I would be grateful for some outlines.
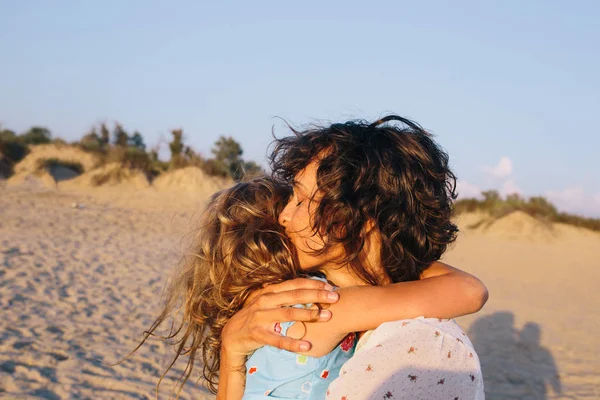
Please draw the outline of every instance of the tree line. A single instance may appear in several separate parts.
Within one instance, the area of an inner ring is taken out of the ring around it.
[[[264,174],[262,169],[256,162],[242,159],[243,150],[240,144],[231,137],[222,136],[215,142],[211,151],[212,157],[205,157],[184,143],[184,133],[182,129],[175,129],[170,132],[171,140],[168,144],[170,155],[169,161],[163,161],[158,159],[159,145],[147,150],[143,135],[136,130],[130,134],[120,123],[115,123],[111,130],[106,123],[93,126],[80,140],[70,143],[86,151],[96,153],[103,164],[117,162],[126,167],[144,170],[151,178],[165,171],[191,166],[199,167],[209,175],[232,179],[238,181],[246,177]],[[600,218],[589,218],[558,211],[556,207],[544,197],[537,196],[526,199],[517,194],[508,195],[503,199],[496,190],[482,191],[482,199],[461,199],[455,202],[455,212],[460,213],[480,210],[488,213],[494,218],[499,218],[517,210],[522,211],[542,221],[565,223],[590,229],[600,232]],[[18,134],[10,130],[0,128],[0,175],[10,175],[15,164],[26,156],[31,146],[50,143],[61,145],[68,145],[62,138],[53,138],[49,128],[34,126],[24,133]]]
[[[30,146],[53,143],[60,145],[75,145],[86,151],[96,153],[103,164],[114,162],[120,162],[124,167],[140,169],[152,176],[156,176],[165,171],[190,166],[195,166],[200,168],[209,175],[232,179],[238,181],[246,177],[264,174],[263,170],[255,161],[244,160],[242,146],[231,137],[222,136],[215,142],[211,151],[212,157],[205,157],[184,143],[184,133],[182,129],[171,129],[171,140],[168,144],[170,155],[169,161],[163,161],[159,159],[160,144],[148,150],[142,134],[138,131],[128,132],[120,123],[115,123],[112,129],[104,122],[94,126],[76,142],[68,143],[60,138],[54,138],[50,130],[44,127],[34,126],[25,132],[18,134],[11,130],[0,127],[0,172],[9,175],[12,171],[12,167],[29,153]]]

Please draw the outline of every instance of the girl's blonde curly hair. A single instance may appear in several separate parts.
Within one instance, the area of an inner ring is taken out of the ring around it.
[[[177,397],[190,376],[199,350],[203,367],[203,376],[212,392],[216,394],[220,361],[221,333],[228,320],[242,308],[250,293],[263,287],[263,283],[275,283],[296,277],[294,250],[278,222],[278,215],[285,205],[290,193],[288,187],[270,178],[262,177],[237,184],[213,195],[201,218],[200,228],[194,241],[192,252],[181,260],[179,269],[166,287],[164,308],[134,352],[151,336],[159,336],[174,346],[176,354],[166,371],[162,375],[157,385],[157,395],[161,381],[182,354],[189,357],[185,370],[179,379]],[[182,313],[179,323],[172,326],[169,334],[165,336],[155,335],[155,331],[168,317]]]

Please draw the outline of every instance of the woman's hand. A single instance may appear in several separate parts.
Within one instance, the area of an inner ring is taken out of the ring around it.
[[[332,291],[332,286],[324,282],[312,279],[299,278],[293,280],[267,286],[251,296],[246,303],[245,307],[234,315],[225,326],[222,333],[222,352],[226,353],[228,359],[239,362],[256,349],[266,345],[294,352],[303,352],[311,349],[311,342],[298,340],[283,336],[275,331],[276,322],[299,321],[309,322],[326,321],[331,318],[331,312],[327,310],[307,309],[288,307],[296,304],[319,303],[324,304],[335,303],[339,298],[338,294]]]

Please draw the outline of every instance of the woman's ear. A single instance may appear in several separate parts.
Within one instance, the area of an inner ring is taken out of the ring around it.
[[[365,224],[364,231],[365,236],[368,237],[375,228],[376,230],[376,223],[374,219],[373,218],[369,218],[366,222]]]

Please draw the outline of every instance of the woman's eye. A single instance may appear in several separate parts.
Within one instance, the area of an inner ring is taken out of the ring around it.
[[[298,201],[296,205],[296,207],[300,206],[303,202],[303,200],[299,201]]]

